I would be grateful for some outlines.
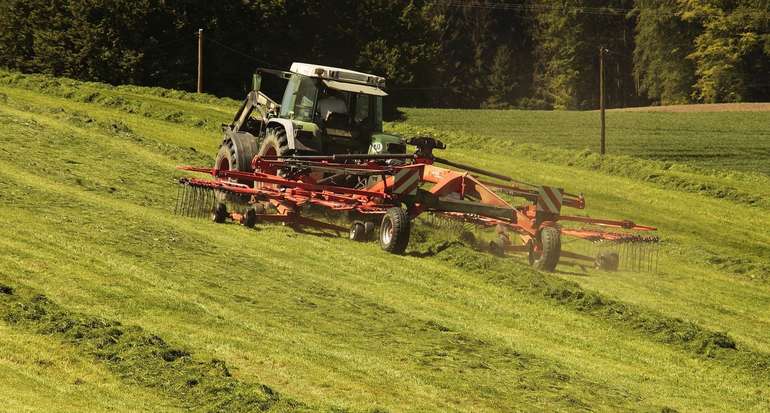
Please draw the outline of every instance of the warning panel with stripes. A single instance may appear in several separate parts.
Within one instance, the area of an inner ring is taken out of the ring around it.
[[[561,208],[564,190],[561,188],[557,188],[542,186],[539,190],[537,201],[537,210],[559,215]]]
[[[393,194],[400,194],[411,195],[416,194],[420,182],[421,172],[421,168],[402,168],[395,174],[392,188]]]

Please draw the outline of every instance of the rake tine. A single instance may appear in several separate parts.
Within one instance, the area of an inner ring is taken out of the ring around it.
[[[190,205],[190,218],[195,218],[195,205],[198,201],[198,193],[199,191],[197,186],[193,188],[193,193],[192,202]]]
[[[651,272],[652,269],[651,264],[652,253],[654,248],[654,246],[648,239],[647,244],[647,248],[648,254],[646,257],[646,262],[647,272]]]
[[[198,218],[198,206],[200,202],[201,192],[201,188],[196,186],[195,191],[195,197],[194,202],[191,209],[191,216],[194,218]]]
[[[201,206],[205,201],[204,202],[206,195],[205,188],[199,188],[199,198],[195,206],[195,217],[200,219],[201,215]]]
[[[620,248],[622,252],[622,254],[624,258],[624,269],[629,270],[630,270],[630,254],[627,242],[625,240],[621,240],[620,243]]]
[[[203,205],[202,214],[202,218],[206,219],[206,216],[210,213],[211,209],[211,205],[213,196],[213,190],[207,190],[206,193],[206,197],[205,202]]]
[[[206,195],[205,188],[199,188],[200,196],[198,202],[196,203],[196,207],[195,212],[196,218],[201,218],[202,213],[201,215],[202,206],[204,203],[205,197]]]
[[[187,211],[188,207],[191,188],[187,183],[184,187],[182,205],[180,208],[180,215],[187,217]]]
[[[210,193],[211,191],[207,189],[204,193],[204,198],[200,205],[199,216],[200,218],[204,218],[206,214],[206,210],[208,206],[210,197]]]
[[[191,208],[194,202],[195,192],[195,187],[190,187],[189,190],[186,208],[185,209],[185,216],[189,217],[191,216],[190,211]]]
[[[216,206],[217,195],[215,191],[213,189],[210,193],[207,214],[212,213],[214,210]]]
[[[178,212],[180,203],[180,199],[183,187],[180,185],[178,186],[177,187],[177,193],[175,206],[174,210],[174,214],[178,216]]]
[[[199,216],[198,212],[200,201],[201,203],[201,198],[203,194],[202,192],[202,188],[198,187],[196,189],[196,195],[195,202],[193,206],[192,213],[194,218],[198,218]]]

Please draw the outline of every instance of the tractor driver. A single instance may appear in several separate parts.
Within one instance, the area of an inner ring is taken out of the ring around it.
[[[332,113],[344,114],[348,114],[347,106],[341,92],[331,89],[326,89],[325,97],[324,97],[318,101],[318,111],[324,121],[328,121],[329,117]]]

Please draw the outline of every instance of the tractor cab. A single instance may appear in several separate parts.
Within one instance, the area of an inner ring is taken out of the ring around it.
[[[367,154],[406,153],[406,144],[401,137],[385,134],[382,128],[382,116],[385,79],[375,75],[333,67],[302,63],[293,63],[288,71],[260,68],[254,73],[253,89],[247,96],[231,123],[223,126],[225,136],[217,158],[217,167],[250,171],[251,160],[256,156],[324,155],[339,154]],[[263,75],[272,75],[287,81],[280,103],[272,99],[260,90]]]
[[[359,72],[331,67],[299,63],[294,63],[291,67],[286,88],[281,102],[279,117],[291,120],[302,128],[300,139],[309,137],[310,131],[316,141],[315,151],[325,154],[336,153],[366,153],[371,150],[373,135],[382,135],[382,98],[388,94],[382,90],[385,84],[384,78]],[[376,147],[382,146],[378,140]]]

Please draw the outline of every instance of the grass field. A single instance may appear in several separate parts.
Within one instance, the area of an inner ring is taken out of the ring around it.
[[[770,275],[770,211],[768,175],[749,172],[733,158],[683,165],[664,151],[653,148],[640,159],[621,156],[602,158],[542,139],[541,122],[565,139],[589,128],[588,114],[546,113],[498,113],[528,144],[520,144],[494,125],[470,130],[450,120],[466,115],[454,112],[407,110],[407,123],[389,124],[390,130],[408,134],[431,132],[451,145],[443,156],[586,195],[590,215],[631,218],[659,228],[665,246],[658,273],[580,271],[570,268],[550,275],[532,271],[522,259],[494,257],[454,241],[449,233],[431,236],[427,225],[419,226],[406,256],[388,256],[376,246],[316,233],[302,234],[280,225],[249,229],[174,216],[176,164],[210,164],[220,139],[217,125],[229,121],[239,102],[154,89],[108,86],[0,72],[0,251],[0,398],[14,411],[132,410],[401,412],[448,411],[770,411]],[[678,125],[658,147],[688,147],[699,132],[721,124],[713,140],[745,150],[770,146],[767,135],[750,146],[747,136],[762,129],[761,121],[736,121],[732,114],[716,113],[713,118],[669,119]],[[628,113],[626,120],[644,130],[654,130],[646,113]]]
[[[606,115],[607,153],[688,164],[694,166],[725,171],[736,170],[770,175],[770,113],[765,106],[755,105],[757,111],[744,111],[700,112],[692,110],[685,112],[643,111],[608,111]],[[589,149],[598,152],[600,132],[599,112],[488,110],[456,110],[404,109],[408,124],[488,137],[497,141],[546,145],[578,151]]]

